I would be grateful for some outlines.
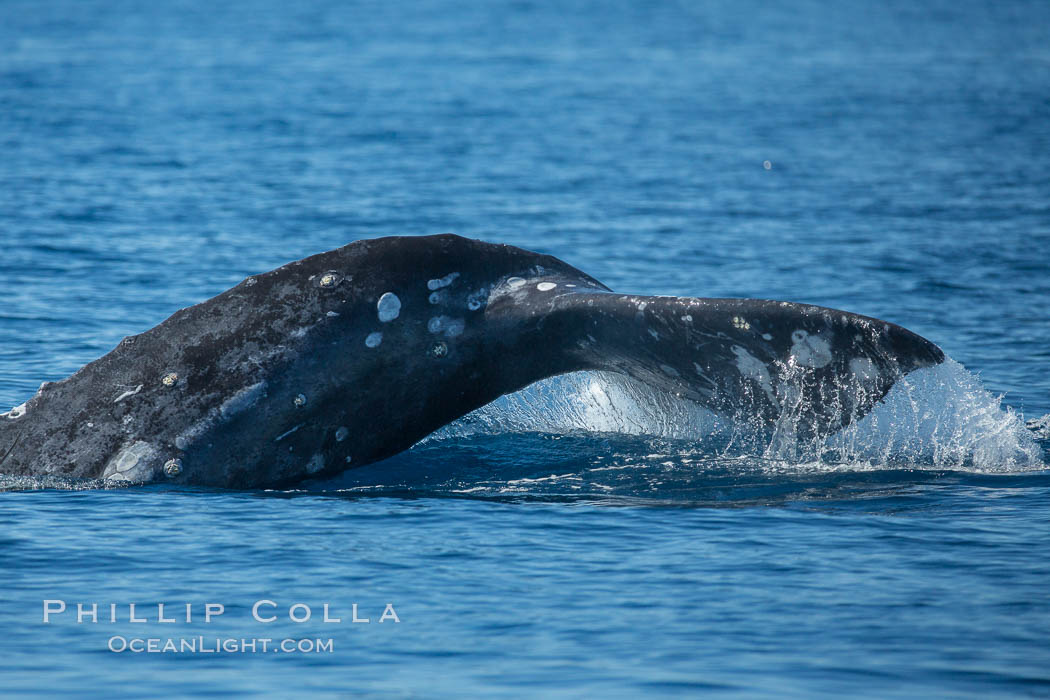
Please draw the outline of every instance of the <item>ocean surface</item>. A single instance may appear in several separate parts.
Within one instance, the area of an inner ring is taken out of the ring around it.
[[[945,697],[1050,696],[1050,5],[1045,2],[574,2],[412,3],[3,0],[0,7],[0,410],[6,410],[183,307],[209,298],[252,274],[366,237],[450,232],[554,254],[620,292],[771,298],[836,307],[897,322],[938,343],[953,361],[909,376],[873,414],[803,461],[769,445],[711,441],[705,419],[690,407],[605,374],[569,375],[502,399],[391,460],[287,491],[239,492],[154,486],[102,489],[55,481],[0,478],[0,693],[14,697],[658,697]],[[150,640],[196,643],[195,651],[133,651]],[[292,650],[245,649],[240,640],[293,640]],[[98,614],[77,621],[77,603]]]

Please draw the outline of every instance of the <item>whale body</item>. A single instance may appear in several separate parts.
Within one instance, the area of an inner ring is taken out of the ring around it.
[[[944,361],[944,353],[933,343],[892,323],[833,309],[781,301],[638,296],[614,293],[592,277],[551,256],[451,235],[367,239],[254,276],[208,301],[180,310],[154,328],[121,341],[114,350],[62,381],[46,383],[26,403],[0,416],[0,473],[144,483],[154,481],[236,488],[278,487],[381,460],[404,450],[438,428],[499,397],[547,377],[580,370],[613,370],[727,416],[772,423],[789,417],[804,434],[826,435],[867,414],[906,373]]]

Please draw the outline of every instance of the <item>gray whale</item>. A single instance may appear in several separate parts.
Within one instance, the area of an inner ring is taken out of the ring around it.
[[[905,373],[942,362],[945,356],[935,344],[892,323],[832,309],[780,301],[659,297],[617,294],[584,273],[551,256],[450,235],[367,239],[254,276],[210,300],[179,311],[153,329],[124,339],[114,350],[62,381],[46,383],[24,404],[0,416],[0,473],[144,483],[154,481],[236,488],[274,487],[336,473],[392,456],[444,425],[497,398],[549,376],[585,369],[616,371],[724,414],[769,423],[790,418],[801,433],[819,435],[835,431],[869,412]]]

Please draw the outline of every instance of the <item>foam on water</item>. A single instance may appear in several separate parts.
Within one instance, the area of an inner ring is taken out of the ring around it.
[[[773,426],[727,418],[615,373],[583,372],[551,378],[490,403],[430,436],[427,441],[505,432],[571,433],[576,432],[621,433],[690,441],[697,450],[712,452],[720,456],[751,455],[772,463],[868,469],[890,467],[943,468],[992,473],[1043,469],[1041,449],[1021,417],[984,388],[975,376],[951,359],[935,367],[915,371],[898,382],[872,412],[841,431],[819,438],[802,438],[796,431],[796,422],[787,415]]]

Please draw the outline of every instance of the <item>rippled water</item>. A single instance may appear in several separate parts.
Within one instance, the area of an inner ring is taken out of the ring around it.
[[[551,253],[624,292],[790,299],[894,320],[941,345],[954,362],[912,375],[860,424],[804,450],[606,374],[552,379],[463,419],[392,460],[283,492],[124,488],[3,477],[0,499],[0,694],[82,696],[157,695],[628,696],[670,694],[890,696],[1050,694],[1050,374],[1050,49],[1046,3],[761,3],[385,4],[30,2],[0,3],[0,408],[13,406],[175,311],[281,263],[365,237],[448,231]],[[113,637],[332,639],[332,653],[113,653]],[[274,601],[277,623],[255,622],[250,609],[257,600]],[[99,603],[99,623],[76,623],[75,603]],[[68,609],[43,625],[44,600],[66,600]],[[309,622],[287,621],[295,602],[311,606]],[[179,613],[179,623],[158,622],[158,602]],[[203,622],[207,602],[226,606],[210,624]],[[377,622],[390,602],[401,621]],[[148,622],[128,622],[130,602]]]

